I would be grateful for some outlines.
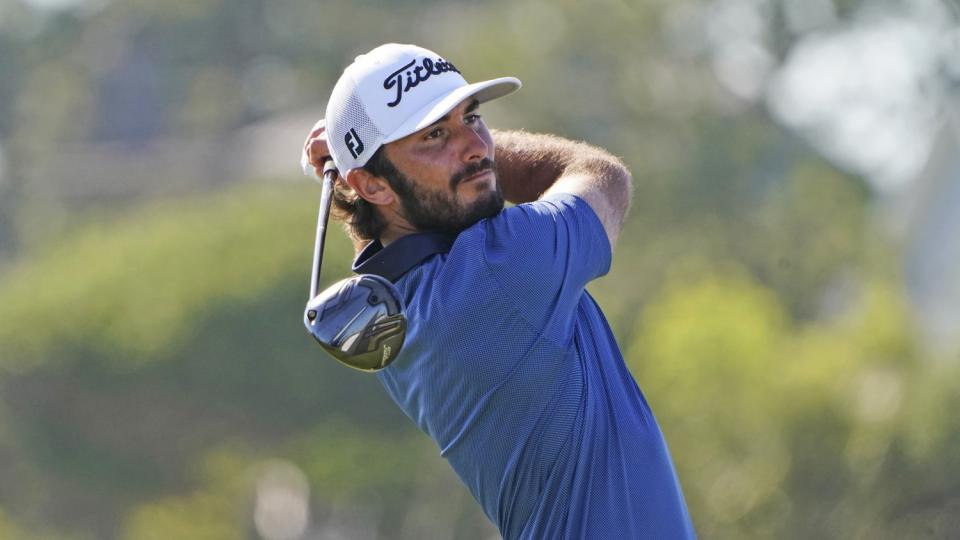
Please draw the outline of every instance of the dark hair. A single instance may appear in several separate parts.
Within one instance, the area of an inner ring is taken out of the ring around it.
[[[348,233],[356,244],[362,244],[378,238],[387,224],[374,205],[361,197],[341,179],[335,185],[333,192],[332,213],[335,218],[342,221]],[[384,178],[392,184],[399,172],[386,156],[382,145],[376,151],[362,168],[372,175]]]

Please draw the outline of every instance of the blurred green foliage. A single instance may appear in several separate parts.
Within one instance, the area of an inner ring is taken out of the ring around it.
[[[2,367],[11,371],[55,356],[59,352],[89,345],[131,367],[170,349],[192,332],[191,323],[206,313],[264,294],[274,287],[277,274],[306,263],[304,246],[309,247],[312,235],[303,225],[315,210],[297,202],[302,199],[295,195],[262,188],[235,193],[217,200],[166,201],[124,217],[93,223],[40,248],[8,272],[0,315],[0,339],[10,351]],[[310,195],[309,189],[300,188],[301,197]],[[341,240],[337,252],[344,252]]]
[[[265,479],[278,462],[299,471],[309,488],[310,527],[315,536],[485,539],[496,533],[431,444],[386,398],[375,379],[340,367],[318,351],[301,328],[319,188],[267,177],[259,185],[198,185],[195,192],[93,203],[59,198],[34,172],[54,149],[71,142],[144,144],[154,137],[220,137],[251,121],[320,103],[349,57],[387,40],[412,41],[443,52],[472,79],[515,73],[525,82],[523,91],[483,110],[489,125],[549,131],[599,144],[624,157],[634,174],[637,194],[610,274],[591,286],[616,332],[629,364],[666,433],[697,529],[702,538],[947,538],[960,536],[960,436],[958,366],[925,350],[900,286],[896,252],[870,222],[870,193],[862,182],[827,165],[754,106],[733,103],[712,80],[702,58],[678,50],[666,29],[672,3],[648,2],[371,2],[128,0],[42,15],[17,0],[0,0],[0,148],[7,161],[0,183],[0,477],[0,539],[257,539]],[[345,235],[333,231],[325,258],[325,280],[348,274],[351,250]],[[292,147],[289,177],[298,176]]]

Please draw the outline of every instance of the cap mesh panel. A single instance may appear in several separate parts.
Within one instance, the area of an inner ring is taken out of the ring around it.
[[[378,129],[367,113],[363,105],[356,95],[351,93],[346,100],[335,100],[331,109],[327,111],[327,118],[330,135],[329,141],[334,159],[339,169],[344,171],[364,165],[380,145],[385,135]],[[347,141],[349,139],[354,151],[361,150],[355,158]]]

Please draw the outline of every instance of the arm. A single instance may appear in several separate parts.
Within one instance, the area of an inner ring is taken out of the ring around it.
[[[515,203],[529,202],[553,193],[570,193],[583,199],[595,212],[602,223],[612,248],[615,244],[630,204],[632,192],[631,175],[621,161],[604,150],[584,143],[571,141],[550,135],[529,133],[521,131],[496,131],[492,132],[494,138],[498,176],[505,199]]]

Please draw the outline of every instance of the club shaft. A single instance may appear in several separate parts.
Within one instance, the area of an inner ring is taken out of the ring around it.
[[[322,260],[327,226],[329,220],[334,184],[337,177],[337,171],[331,159],[324,164],[322,187],[316,233],[310,288],[310,296],[308,300],[315,297],[320,289],[321,271]]]

